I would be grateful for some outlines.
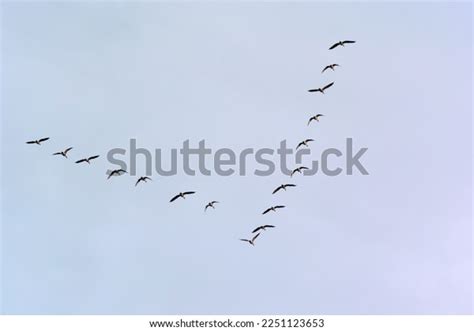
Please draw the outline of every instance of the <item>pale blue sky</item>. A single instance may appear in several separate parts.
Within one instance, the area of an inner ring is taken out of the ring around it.
[[[16,314],[446,314],[472,312],[472,224],[471,211],[472,131],[471,102],[472,12],[470,4],[278,3],[88,3],[68,4],[2,3],[2,297],[3,313]],[[353,137],[356,147],[369,147],[363,161],[371,175],[295,177],[296,189],[273,196],[270,191],[288,179],[278,173],[271,177],[155,176],[151,183],[135,188],[133,178],[123,177],[105,181],[106,153],[112,147],[127,147],[129,138],[136,138],[140,147],[157,148],[179,147],[188,138],[195,146],[202,138],[213,148],[277,147],[281,139],[295,144],[305,138],[317,139],[311,148],[316,158],[324,148],[344,146],[346,137]],[[255,248],[237,241],[263,222],[278,226],[260,237]],[[182,190],[197,190],[197,196],[170,206],[169,197]],[[333,80],[337,83],[325,96],[308,94],[306,90]],[[95,154],[103,155],[91,167],[73,164],[74,159]],[[356,39],[358,44],[328,52],[327,48],[339,39]],[[261,216],[262,209],[280,202],[288,207],[280,213]],[[26,140],[47,135],[52,139],[42,147],[25,145]],[[70,160],[52,157],[50,153],[74,145]],[[317,113],[326,114],[321,123],[307,128],[306,119]],[[203,214],[205,202],[216,199],[222,202],[215,211]],[[320,73],[323,66],[335,62],[342,66],[335,72]]]

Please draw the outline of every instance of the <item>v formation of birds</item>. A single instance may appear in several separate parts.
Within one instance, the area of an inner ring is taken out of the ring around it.
[[[253,246],[255,245],[255,241],[260,235],[260,234],[268,229],[275,228],[275,226],[270,224],[267,224],[256,227],[252,232],[253,236],[249,239],[240,239],[240,241],[248,243]],[[196,191],[185,191],[177,194],[170,199],[170,203],[171,203],[179,199],[184,199],[188,196],[194,195]],[[313,93],[318,92],[324,94],[326,90],[333,86],[335,82],[331,82],[320,88],[309,89],[308,92]],[[91,164],[91,161],[100,157],[100,155],[92,155],[75,161],[76,164],[83,163]],[[280,191],[285,191],[290,187],[296,187],[296,184],[282,184],[273,190],[272,195]],[[68,154],[74,147],[69,147],[65,149],[54,153],[51,155],[68,158]],[[262,215],[272,212],[278,212],[278,210],[286,207],[283,205],[276,205],[265,209],[262,213]],[[340,46],[345,47],[346,44],[352,44],[356,42],[348,39],[334,44],[328,49],[331,50]],[[107,177],[107,180],[114,176],[120,176],[128,172],[123,169],[117,169],[110,172]],[[40,145],[50,139],[49,136],[35,140],[27,141],[26,144],[36,145]],[[312,139],[305,139],[296,146],[296,149],[303,147],[309,147],[309,143],[315,141]],[[135,186],[141,183],[146,183],[153,180],[147,176],[142,176],[135,182]],[[317,114],[311,117],[307,123],[308,127],[313,121],[319,122],[323,114]],[[341,65],[334,63],[325,66],[321,73],[323,73],[329,69],[335,72],[335,68]],[[209,208],[214,209],[219,201],[211,201],[205,205],[204,209],[205,213]],[[303,166],[299,166],[292,171],[290,177],[297,173],[302,174],[302,170],[306,170],[309,168]]]

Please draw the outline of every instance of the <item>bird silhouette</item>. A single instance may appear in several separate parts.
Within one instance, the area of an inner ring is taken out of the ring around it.
[[[310,117],[310,118],[307,125],[309,126],[309,125],[313,120],[319,122],[319,118],[325,115],[321,114],[317,114],[317,115]]]
[[[217,201],[212,201],[208,203],[205,207],[205,211],[210,207],[214,209],[215,209],[214,204],[216,203],[220,203]]]
[[[332,82],[330,83],[325,86],[321,88],[313,89],[308,90],[308,92],[319,92],[323,94],[325,94],[325,92],[324,91],[330,87],[333,86],[334,82]]]
[[[125,173],[127,173],[127,171],[123,169],[117,169],[112,171],[111,171],[108,176],[107,179],[109,179],[113,176],[119,176]]]
[[[137,181],[135,185],[136,186],[141,182],[142,182],[146,183],[148,179],[149,180],[153,180],[151,178],[146,176],[141,176],[143,177],[140,177]]]
[[[330,70],[335,71],[335,67],[337,67],[340,65],[336,63],[328,65],[322,70],[321,74],[322,73],[323,73],[328,69],[332,69]]]
[[[99,155],[94,155],[96,156],[92,156],[87,158],[81,159],[75,162],[76,163],[81,163],[85,162],[89,164],[90,164],[90,162],[91,160],[99,158]]]
[[[339,46],[343,46],[344,48],[345,44],[351,44],[356,42],[357,41],[347,40],[343,40],[345,41],[340,41],[336,43],[329,48],[329,50],[331,50]]]
[[[253,238],[249,240],[250,239],[240,239],[240,241],[247,242],[253,246],[254,246],[255,239],[261,234],[259,233],[257,233]]]
[[[267,228],[273,228],[276,226],[272,225],[262,225],[264,226],[260,226],[253,230],[252,233],[254,233],[258,231],[263,230],[265,231]]]
[[[272,211],[276,212],[277,209],[285,208],[285,206],[281,205],[276,205],[278,206],[273,206],[269,208],[268,208],[261,214],[264,215],[268,213],[268,212]]]
[[[47,138],[36,139],[38,140],[27,141],[26,144],[34,144],[41,145],[41,143],[50,139],[49,137],[45,137]]]
[[[305,139],[305,140],[299,143],[296,148],[297,149],[302,146],[310,147],[308,145],[309,142],[315,141],[312,139]]]
[[[302,173],[301,169],[302,170],[308,170],[309,168],[302,166],[295,168],[292,172],[290,176],[291,177],[296,173]]]
[[[278,192],[278,191],[283,189],[284,190],[286,191],[286,188],[289,187],[296,187],[296,185],[294,184],[283,184],[279,186],[273,191],[272,195],[273,194],[274,194]]]
[[[181,192],[175,196],[169,201],[172,202],[179,198],[180,197],[184,199],[185,199],[186,194],[187,195],[193,194],[197,193],[193,191],[190,191],[186,192]]]
[[[66,158],[67,158],[67,153],[74,147],[70,147],[68,148],[63,151],[57,152],[52,155],[61,155]]]

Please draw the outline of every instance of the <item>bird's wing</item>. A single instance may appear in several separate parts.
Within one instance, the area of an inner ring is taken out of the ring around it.
[[[252,239],[251,241],[253,242],[260,234],[261,233],[257,233]]]
[[[81,159],[77,161],[74,163],[79,163],[86,162],[86,159]]]
[[[276,226],[272,225],[265,225],[262,227],[267,228],[273,228]]]
[[[323,74],[329,67],[330,69],[330,66],[326,66],[322,71]]]
[[[92,156],[87,159],[92,160],[100,157],[99,156],[99,155],[94,155],[96,156]]]
[[[146,181],[147,180],[151,180],[153,179],[147,176],[145,177],[144,178],[145,183]]]
[[[324,90],[330,87],[335,83],[333,82],[329,84],[324,87],[323,90]]]
[[[330,47],[329,50],[331,50],[337,47],[338,45],[339,47],[339,43],[336,43]]]
[[[321,90],[318,88],[316,89],[311,89],[307,91],[309,92],[317,92]]]
[[[43,142],[46,141],[50,139],[49,137],[45,137],[47,138],[43,138],[39,139],[39,142]]]
[[[53,153],[52,155],[60,155],[63,153],[59,152],[55,152],[57,153]]]
[[[210,203],[214,204],[215,203],[219,203],[219,201],[213,201]]]
[[[109,179],[117,173],[117,170],[114,170],[110,172],[107,178],[108,179]]]
[[[73,149],[73,147],[70,147],[68,148],[63,152],[66,153]]]
[[[307,170],[310,168],[303,166],[298,168],[301,170]]]
[[[296,187],[296,185],[294,184],[285,184],[286,187]]]
[[[180,197],[180,194],[179,194],[175,196],[169,201],[172,202],[176,200],[176,199]]]
[[[282,187],[280,186],[276,188],[272,193],[273,194],[277,193],[281,188],[282,190]]]
[[[267,209],[262,213],[263,215],[267,213],[272,209],[270,208]]]
[[[311,117],[308,122],[308,126],[311,122],[311,121],[315,119],[315,117]]]
[[[205,207],[205,212],[209,206],[210,208],[210,205],[208,203]]]
[[[345,40],[344,42],[343,40],[343,44],[351,43],[355,43],[356,41],[349,40]]]
[[[262,229],[262,226],[260,226],[258,227],[251,232],[254,233]]]
[[[240,239],[240,241],[246,242],[250,242],[250,240],[246,239]]]
[[[314,139],[306,139],[306,142],[310,142],[314,141]]]
[[[318,118],[325,115],[321,114],[317,114],[316,117],[318,117]]]
[[[27,141],[26,144],[34,144],[37,142],[35,141]]]
[[[297,150],[300,146],[304,145],[304,142],[300,142],[297,146],[296,148]]]
[[[137,186],[139,182],[143,180],[142,178],[139,178],[136,183],[135,186]]]
[[[278,205],[273,207],[276,209],[284,208],[286,207],[282,205]]]
[[[187,191],[189,192],[183,192],[183,195],[195,194],[197,192],[191,191]]]

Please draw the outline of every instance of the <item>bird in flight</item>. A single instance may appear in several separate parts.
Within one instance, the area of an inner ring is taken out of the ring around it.
[[[294,184],[283,184],[279,186],[273,191],[272,195],[273,194],[274,194],[278,192],[278,191],[282,189],[286,191],[286,188],[289,187],[296,187],[296,185]]]
[[[329,48],[329,50],[331,50],[339,46],[343,46],[344,48],[345,44],[351,44],[357,42],[355,41],[350,40],[346,40],[344,41],[340,41],[336,43]]]
[[[273,228],[276,226],[272,225],[262,225],[264,226],[260,226],[253,230],[252,233],[254,233],[261,230],[266,230],[266,228]]]
[[[125,173],[127,173],[127,171],[123,169],[117,169],[112,171],[111,171],[107,178],[108,179],[109,179],[113,176],[119,176]]]
[[[255,239],[261,234],[259,233],[257,233],[251,240],[247,239],[239,239],[242,241],[247,242],[253,246],[254,246]]]
[[[151,178],[146,176],[141,176],[143,177],[140,177],[137,181],[135,185],[136,187],[141,181],[142,183],[142,181],[146,183],[148,179],[149,180],[153,180]]]
[[[52,155],[61,155],[66,158],[67,158],[67,153],[74,147],[70,147],[68,148],[63,151],[57,152]]]
[[[290,176],[291,177],[296,173],[302,173],[302,170],[308,170],[309,168],[302,166],[295,168],[292,172]]]
[[[99,155],[94,155],[96,156],[92,156],[87,158],[81,159],[75,162],[76,163],[81,163],[85,162],[89,164],[90,164],[90,162],[91,160],[99,158]]]
[[[185,196],[188,195],[194,194],[197,193],[193,191],[190,191],[186,192],[181,192],[175,196],[169,201],[172,202],[179,198],[180,197],[184,199],[185,199]]]
[[[208,203],[205,207],[205,211],[210,207],[214,209],[215,209],[214,204],[216,203],[220,203],[217,201],[212,201]]]
[[[277,212],[275,211],[278,209],[285,208],[285,206],[281,205],[276,205],[278,206],[273,206],[265,210],[262,214],[263,215],[271,211]]]
[[[308,90],[308,92],[322,92],[320,93],[325,94],[325,92],[323,92],[334,84],[334,82],[331,82],[331,83],[321,88],[313,89]]]
[[[310,123],[314,120],[318,122],[319,122],[319,118],[325,115],[321,114],[318,114],[316,115],[311,117],[308,122],[308,127]]]
[[[333,64],[327,65],[322,71],[323,74],[327,69],[332,69],[330,70],[335,71],[335,67],[340,66],[339,64],[335,63]]]
[[[27,141],[26,144],[34,144],[41,145],[41,143],[50,139],[49,137],[44,137],[46,138],[43,138],[31,141]]]
[[[308,144],[310,142],[314,141],[314,139],[305,139],[305,140],[299,143],[296,148],[297,150],[300,146],[304,146],[309,147]]]

